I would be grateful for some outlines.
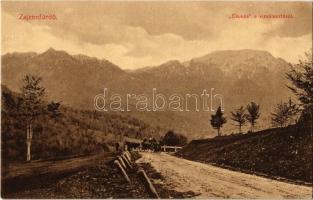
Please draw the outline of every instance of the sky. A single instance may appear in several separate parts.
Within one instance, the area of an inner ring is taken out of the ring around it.
[[[102,1],[82,2],[51,2],[2,2],[2,54],[10,52],[26,52],[30,51],[41,53],[51,47],[57,50],[64,50],[71,54],[83,54],[94,57],[107,59],[124,69],[136,69],[141,67],[158,65],[171,60],[186,61],[219,50],[252,49],[269,51],[273,56],[282,58],[289,62],[294,63],[312,48],[312,4],[308,2],[207,2],[200,1],[162,2],[106,2]],[[253,15],[270,14],[293,14],[293,19],[266,19],[254,18],[242,19],[230,18],[234,14],[238,15],[249,14]],[[22,20],[18,18],[22,15],[52,14],[56,15],[57,20]]]

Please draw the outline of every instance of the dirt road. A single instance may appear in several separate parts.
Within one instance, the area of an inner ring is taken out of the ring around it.
[[[11,164],[5,172],[2,179],[10,179],[18,177],[32,177],[34,176],[50,174],[55,175],[60,173],[64,173],[64,172],[77,170],[83,167],[90,166],[96,161],[100,159],[109,159],[113,157],[111,153],[101,153],[93,155],[83,156],[79,156],[67,159],[58,160],[40,161],[33,161],[28,163],[16,164]]]
[[[113,159],[113,154],[106,152],[95,154],[96,155],[77,156],[69,158],[66,158],[55,160],[32,161],[28,163],[11,164],[6,168],[2,168],[2,174],[1,178],[2,184],[2,191],[7,194],[9,193],[13,193],[27,189],[33,189],[39,187],[45,187],[50,185],[60,179],[66,176],[91,167],[95,166],[97,162],[101,160],[106,161]]]
[[[192,191],[200,195],[195,198],[210,198],[214,197],[221,198],[312,198],[312,187],[306,186],[301,186],[269,179],[257,176],[229,170],[197,162],[191,161],[176,157],[163,153],[142,153],[142,157],[136,162],[143,163],[150,163],[155,170],[165,177],[164,185],[179,192],[183,192]]]

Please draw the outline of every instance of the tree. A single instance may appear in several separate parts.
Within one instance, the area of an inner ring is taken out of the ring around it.
[[[299,63],[294,66],[293,65],[291,69],[287,74],[287,79],[288,79],[292,82],[293,86],[286,86],[295,93],[303,106],[306,108],[311,107],[313,106],[313,79],[312,54],[308,53],[306,53],[306,59],[304,60],[300,60]]]
[[[256,123],[256,122],[260,116],[260,106],[255,103],[256,102],[251,102],[251,103],[247,105],[248,114],[246,118],[247,118],[248,121],[251,125],[251,131],[253,131],[254,127]]]
[[[286,102],[278,104],[277,105],[274,112],[272,114],[271,112],[272,118],[271,117],[272,123],[273,126],[278,126],[283,127],[287,126],[288,122],[291,122],[292,117],[296,115],[299,111],[297,105],[291,101],[291,98],[288,103]]]
[[[187,144],[187,138],[184,136],[180,134],[176,133],[175,133],[171,130],[169,131],[165,134],[165,135],[162,140],[162,144],[172,146],[182,146],[186,144]]]
[[[61,103],[55,103],[53,102],[46,106],[43,100],[45,93],[45,88],[41,84],[42,79],[38,76],[28,74],[24,77],[21,91],[21,95],[20,102],[18,106],[19,108],[19,112],[22,118],[25,119],[26,126],[26,130],[27,156],[27,161],[31,161],[31,146],[33,135],[33,123],[37,120],[39,116],[48,114],[53,118],[60,116],[59,108]]]
[[[239,133],[241,133],[241,129],[243,125],[245,125],[247,121],[247,117],[246,110],[242,105],[240,108],[235,110],[235,112],[231,112],[232,117],[230,118],[234,121],[238,123],[239,129]]]
[[[272,116],[271,121],[272,119],[272,124],[273,126],[277,126],[284,127],[286,124],[288,120],[288,114],[287,116],[288,109],[287,105],[284,103],[280,103],[279,105],[278,103],[275,109],[274,113],[271,113]]]
[[[311,134],[313,134],[313,79],[313,70],[312,53],[312,49],[311,52],[309,52],[305,53],[306,58],[302,60],[299,60],[299,63],[291,67],[291,69],[287,74],[287,79],[291,80],[292,86],[288,85],[287,87],[293,92],[295,93],[301,103],[300,105],[302,108],[302,114],[301,119],[305,119],[306,123],[310,124],[311,130]]]
[[[223,115],[223,112],[221,111],[221,107],[218,107],[217,112],[216,110],[216,114],[212,115],[211,116],[211,121],[210,119],[211,124],[214,129],[217,129],[218,133],[218,136],[222,135],[220,134],[220,130],[223,125],[224,124],[228,121],[226,119]]]
[[[23,138],[23,137],[19,132],[17,127],[14,122],[19,116],[17,106],[19,103],[18,98],[7,88],[3,85],[2,84],[1,111],[1,139],[2,143],[1,144],[1,153],[3,166],[6,168],[9,167],[8,162],[9,159],[12,159],[12,156],[10,154],[10,150],[12,147],[12,141],[10,145],[10,139],[15,136]],[[18,119],[18,121],[23,121],[23,119]],[[3,172],[6,173],[6,170]]]
[[[25,117],[26,127],[26,131],[27,135],[26,139],[27,147],[27,161],[30,161],[31,157],[31,145],[33,134],[33,128],[32,126],[34,122],[38,116],[43,114],[44,113],[43,102],[43,98],[45,94],[45,88],[40,85],[42,79],[39,77],[31,75],[26,75],[23,80],[22,93],[22,97],[21,112],[24,117]]]
[[[51,103],[47,105],[47,110],[51,118],[56,119],[62,115],[62,114],[59,109],[60,109],[61,102],[60,104],[60,102],[56,102],[52,101]]]

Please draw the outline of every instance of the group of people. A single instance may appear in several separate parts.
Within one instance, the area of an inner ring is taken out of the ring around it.
[[[158,141],[154,138],[148,138],[150,139],[145,139],[141,142],[125,142],[124,146],[117,142],[115,145],[115,149],[116,151],[120,151],[121,149],[134,150],[147,150],[145,151],[149,150],[154,152],[158,152],[161,151],[162,142]]]

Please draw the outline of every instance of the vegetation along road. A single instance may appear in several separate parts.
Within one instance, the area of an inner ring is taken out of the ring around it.
[[[141,163],[150,163],[152,167],[164,177],[164,185],[169,188],[180,192],[184,192],[191,191],[198,194],[197,198],[210,198],[214,197],[225,198],[312,198],[312,187],[297,185],[243,173],[229,170],[180,158],[163,153],[149,153],[143,152],[142,157],[136,162]]]

